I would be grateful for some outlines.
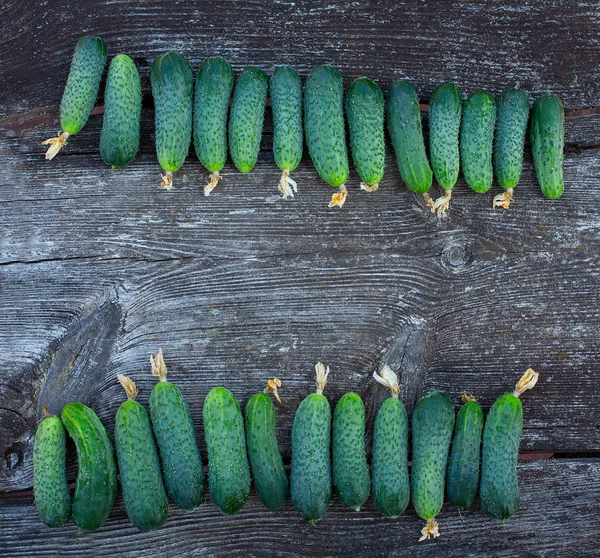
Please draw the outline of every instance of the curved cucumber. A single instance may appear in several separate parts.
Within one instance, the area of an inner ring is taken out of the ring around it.
[[[102,526],[109,514],[115,499],[117,488],[117,472],[112,445],[105,428],[93,410],[81,403],[76,402],[68,404],[62,409],[61,416],[63,424],[76,445],[78,461],[78,471],[72,509],[73,522],[82,530],[94,530]]]
[[[114,57],[109,67],[105,91],[105,109],[100,144],[100,153],[103,160],[113,168],[120,168],[125,166],[133,160],[139,149],[139,142],[142,101],[141,84],[139,74],[133,61],[126,55],[120,54]]]
[[[203,418],[209,465],[209,487],[212,500],[223,513],[228,515],[236,513],[244,506],[249,495],[251,480],[246,448],[243,419],[238,401],[230,391],[222,387],[218,387],[211,390],[206,397],[203,410]]]
[[[332,458],[333,486],[338,497],[343,505],[359,510],[369,497],[371,485],[365,450],[365,411],[363,401],[359,395],[351,392],[344,395],[338,402],[334,410],[332,426]]]

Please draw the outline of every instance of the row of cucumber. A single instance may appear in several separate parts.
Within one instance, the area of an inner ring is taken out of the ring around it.
[[[385,154],[384,123],[385,119],[402,179],[412,191],[424,195],[428,206],[440,215],[446,212],[461,166],[466,183],[477,193],[486,193],[491,187],[494,173],[504,192],[494,198],[493,207],[508,207],[521,173],[526,130],[529,119],[531,146],[537,176],[543,195],[554,200],[563,193],[564,110],[559,98],[548,93],[536,100],[530,113],[528,95],[520,89],[505,90],[496,100],[486,92],[474,92],[464,101],[456,84],[447,81],[435,89],[429,104],[429,159],[424,141],[419,100],[413,84],[403,79],[391,84],[385,99],[377,83],[365,77],[355,80],[345,92],[342,77],[336,68],[326,65],[314,67],[303,86],[297,71],[284,65],[276,68],[270,79],[262,69],[250,67],[243,70],[235,83],[232,67],[221,57],[209,58],[201,65],[194,83],[191,65],[180,53],[168,52],[155,59],[150,74],[155,107],[157,158],[164,172],[161,187],[172,188],[172,174],[184,164],[192,139],[199,160],[211,174],[204,193],[208,195],[217,185],[229,153],[238,171],[250,172],[258,160],[267,95],[270,88],[274,127],[273,149],[275,161],[282,172],[279,188],[284,197],[293,197],[298,185],[290,176],[302,159],[304,137],[315,169],[326,182],[337,189],[329,206],[344,206],[349,167],[346,131],[347,119],[352,157],[364,191],[375,191],[384,174]],[[139,73],[128,55],[115,55],[109,67],[105,95],[105,111],[100,146],[101,158],[115,169],[131,162],[138,151],[142,97]],[[100,37],[84,37],[77,43],[60,108],[62,134],[43,143],[50,144],[46,157],[52,159],[69,137],[82,130],[95,104],[107,56],[105,43]],[[434,201],[428,194],[434,179],[445,193]]]
[[[456,420],[451,399],[439,390],[423,394],[417,402],[412,417],[412,468],[409,480],[408,457],[409,428],[407,411],[398,397],[400,387],[395,373],[387,367],[373,377],[390,389],[392,396],[381,405],[374,426],[371,468],[369,472],[365,450],[365,407],[359,394],[347,393],[337,403],[332,417],[329,403],[323,393],[330,370],[320,363],[316,365],[317,389],[303,400],[296,411],[292,432],[292,467],[289,481],[279,449],[276,434],[276,410],[269,393],[278,398],[279,379],[270,380],[265,391],[251,396],[243,413],[234,395],[222,386],[211,390],[204,401],[203,420],[208,457],[208,484],[212,501],[225,514],[234,514],[243,507],[250,493],[251,478],[262,503],[271,510],[284,506],[290,492],[293,505],[305,520],[314,524],[326,515],[333,489],[342,503],[358,511],[372,493],[375,508],[386,517],[396,518],[404,512],[411,498],[417,514],[427,522],[421,538],[438,537],[437,517],[447,493],[450,503],[461,509],[472,504],[479,486],[484,513],[503,521],[518,511],[519,497],[516,468],[522,425],[522,409],[519,395],[536,384],[538,374],[528,369],[513,393],[502,396],[493,404],[485,423],[481,408],[472,396],[465,396]],[[166,379],[167,372],[161,350],[151,361],[153,374],[160,378],[149,399],[150,418],[144,407],[135,400],[137,390],[133,382],[121,374],[118,378],[129,398],[120,405],[115,421],[115,446],[125,509],[134,526],[146,531],[162,526],[167,519],[168,495],[181,509],[192,510],[204,502],[204,470],[189,410],[180,390]],[[93,410],[81,403],[68,403],[58,418],[45,412],[37,430],[34,447],[34,500],[43,523],[54,528],[65,523],[71,514],[80,531],[100,528],[111,510],[117,492],[117,469],[109,434]],[[66,476],[66,429],[76,444],[79,468],[72,500]]]

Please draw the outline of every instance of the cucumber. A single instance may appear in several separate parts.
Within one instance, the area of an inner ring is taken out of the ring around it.
[[[401,177],[408,187],[415,193],[424,194],[429,190],[432,184],[432,171],[428,161],[423,136],[419,101],[414,86],[409,81],[400,80],[391,84],[387,93],[386,106],[387,124]]]
[[[513,195],[513,189],[518,185],[522,167],[525,136],[529,114],[529,99],[527,94],[519,89],[510,89],[501,93],[497,101],[497,113],[493,155],[494,170],[498,182],[505,192],[496,196],[493,201],[493,207],[499,207],[508,208]]]
[[[209,465],[209,485],[211,497],[216,506],[226,515],[236,514],[246,503],[249,494],[251,481],[249,465],[247,455],[243,420],[239,404],[234,395],[224,387],[216,387],[209,392],[205,399],[203,411],[203,418]]]
[[[192,510],[200,506],[204,497],[204,470],[192,420],[187,403],[178,387],[167,381],[167,370],[161,349],[155,358],[151,358],[152,374],[161,379],[153,388],[149,402],[151,422],[160,456],[166,489],[175,504],[185,510]]]
[[[263,70],[253,67],[248,67],[243,70],[238,79],[235,86],[228,127],[230,153],[234,164],[240,172],[245,173],[253,169],[257,161],[260,149],[268,87],[268,76]]]
[[[291,197],[297,192],[297,183],[288,176],[296,169],[302,158],[303,150],[302,105],[302,85],[301,80],[296,70],[288,66],[278,66],[274,71],[270,80],[270,94],[274,126],[273,147],[274,159],[282,174],[278,188],[284,199]]]
[[[420,540],[439,537],[438,524],[435,519],[443,504],[447,464],[455,418],[452,402],[448,396],[438,390],[421,395],[415,406],[412,417],[412,458],[411,487],[412,499],[417,515],[428,522],[421,532],[422,536]]]
[[[117,412],[115,420],[115,443],[124,503],[128,517],[138,529],[146,531],[158,528],[166,522],[168,511],[168,501],[162,478],[160,464],[154,440],[151,423],[147,413],[143,406],[135,400],[137,389],[130,379],[120,374],[116,376],[126,392],[128,399],[122,403]]]
[[[338,191],[333,194],[329,207],[342,207],[347,197],[347,191],[345,185],[349,175],[349,166],[345,131],[343,98],[344,94],[343,78],[337,69],[328,65],[314,67],[307,78],[304,87],[304,121],[306,142],[311,159],[318,173],[323,180],[334,187],[339,187]]]
[[[60,106],[60,117],[62,132],[57,137],[46,140],[41,144],[50,146],[47,151],[45,156],[47,160],[52,160],[66,143],[69,136],[77,134],[86,124],[96,102],[107,57],[106,43],[101,37],[88,37],[80,38],[75,48],[67,81]]]
[[[338,402],[334,410],[332,426],[332,460],[333,486],[338,497],[342,504],[358,511],[369,497],[371,485],[365,450],[365,409],[362,399],[358,394],[350,392],[344,395]]]
[[[197,157],[200,161],[211,174],[209,182],[204,189],[204,193],[207,197],[217,185],[221,177],[220,172],[223,168],[227,159],[227,119],[234,81],[233,71],[229,63],[221,57],[213,57],[204,61],[198,72],[195,85],[193,120],[194,146]]]
[[[448,501],[459,509],[463,509],[471,505],[476,495],[479,483],[481,440],[484,419],[482,409],[473,396],[463,395],[462,400],[464,404],[459,411],[456,420],[446,480]]]
[[[35,505],[41,520],[49,527],[58,527],[64,524],[69,517],[71,509],[71,498],[66,475],[66,436],[64,427],[59,417],[47,413],[47,409],[45,405],[42,410],[42,418],[35,435],[33,462],[33,477]]]
[[[354,81],[346,90],[345,105],[349,130],[351,151],[354,165],[361,179],[361,189],[370,192],[377,190],[379,182],[383,179],[385,162],[384,119],[384,100],[380,87],[373,81],[365,77],[361,77]]]
[[[90,531],[98,528],[103,525],[111,510],[117,492],[117,472],[112,445],[105,427],[92,409],[79,402],[68,403],[62,410],[61,415],[63,424],[76,445],[78,461],[78,472],[72,506],[72,517],[75,524],[82,530]]]
[[[402,402],[398,399],[399,389],[398,379],[393,371],[385,365],[380,374],[374,373],[374,379],[391,390],[392,397],[385,400],[380,407],[376,417],[373,436],[373,445],[371,465],[373,502],[377,510],[386,517],[395,518],[402,514],[408,506],[410,495],[410,488],[408,468],[408,415]]]
[[[483,433],[480,491],[481,505],[483,510],[488,516],[504,521],[510,518],[518,510],[520,502],[517,472],[517,462],[523,421],[522,406],[519,396],[525,391],[534,387],[538,378],[538,374],[529,368],[519,381],[513,394],[506,394],[500,397],[492,406],[487,417]]]
[[[158,162],[165,172],[162,176],[161,186],[169,191],[172,187],[172,173],[178,170],[183,164],[188,154],[191,141],[192,123],[192,108],[193,76],[189,62],[181,54],[173,52],[167,52],[156,58],[152,64],[151,73],[151,85],[155,108],[155,143]]]
[[[564,112],[562,104],[558,97],[547,93],[536,100],[532,108],[530,138],[536,176],[543,195],[550,199],[556,199],[560,197],[564,190],[563,168],[564,130]]]
[[[255,488],[262,503],[268,508],[274,510],[283,506],[287,499],[289,491],[289,485],[285,467],[278,446],[276,432],[276,420],[275,407],[268,393],[273,392],[274,396],[280,401],[277,389],[281,386],[281,381],[276,378],[269,381],[265,392],[254,394],[248,401],[245,408],[245,430],[248,455]]]
[[[470,187],[477,193],[486,193],[490,188],[493,180],[492,159],[494,130],[496,118],[496,105],[493,97],[486,92],[474,92],[469,95],[464,104],[461,126],[460,143],[460,156],[462,169],[465,180]]]
[[[332,490],[330,448],[331,409],[329,403],[322,393],[327,381],[329,369],[319,362],[316,366],[317,386],[316,393],[312,393],[303,400],[296,411],[292,429],[292,461],[290,489],[294,507],[302,517],[311,524],[315,524],[324,517],[329,506]]]
[[[121,53],[113,58],[109,67],[105,91],[105,109],[100,144],[100,153],[103,160],[113,168],[120,168],[125,166],[135,158],[139,148],[140,125],[142,102],[141,84],[139,74],[131,58]]]

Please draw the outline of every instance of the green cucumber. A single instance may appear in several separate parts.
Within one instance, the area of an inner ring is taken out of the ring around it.
[[[362,181],[361,189],[368,191],[375,191],[383,178],[385,162],[384,117],[384,99],[380,87],[373,81],[365,77],[360,77],[347,88],[345,102],[346,114],[348,122],[351,150],[354,165]]]
[[[173,52],[167,52],[156,58],[152,64],[151,73],[151,85],[155,108],[155,143],[158,162],[166,174],[162,176],[161,186],[168,190],[172,189],[172,173],[178,170],[183,164],[188,154],[191,141],[192,125],[192,110],[193,76],[189,62],[181,54]]]
[[[249,67],[244,69],[238,78],[234,90],[228,128],[230,153],[234,164],[240,172],[245,173],[253,169],[258,159],[263,128],[264,117],[268,87],[268,76],[263,70],[253,67]]]
[[[387,124],[401,177],[408,187],[415,193],[424,194],[429,190],[432,184],[432,171],[428,161],[423,137],[420,104],[414,87],[410,81],[400,80],[391,84],[387,92],[386,107]]]
[[[220,172],[223,168],[227,159],[227,119],[234,81],[233,71],[229,63],[221,57],[213,57],[204,61],[198,72],[195,85],[193,120],[194,145],[196,154],[199,160],[211,174],[209,184],[204,187],[204,194],[209,195],[220,179]]]
[[[159,452],[166,489],[175,504],[185,510],[192,510],[200,506],[204,497],[204,470],[192,420],[187,403],[178,387],[167,381],[167,369],[160,349],[155,358],[151,358],[152,374],[161,379],[153,388],[149,401],[151,422]]]
[[[482,409],[473,396],[464,395],[462,399],[464,404],[457,414],[446,480],[448,501],[459,509],[464,509],[471,505],[476,495],[479,483],[480,465],[481,439],[484,419]]]
[[[485,193],[490,189],[493,180],[492,159],[494,130],[496,118],[496,105],[493,97],[486,92],[474,92],[469,95],[464,104],[461,126],[460,143],[460,156],[463,175],[468,185],[477,193]]]
[[[118,379],[126,392],[128,399],[122,403],[117,412],[115,420],[115,444],[124,503],[128,517],[138,529],[146,531],[160,527],[166,522],[168,511],[168,501],[162,478],[160,464],[149,417],[143,406],[135,400],[137,389],[131,379],[119,374]]]
[[[106,429],[94,411],[80,402],[68,403],[62,410],[61,416],[64,426],[75,443],[78,460],[78,471],[72,507],[72,517],[75,524],[82,530],[90,531],[98,528],[103,525],[111,510],[117,491],[117,468],[115,462],[113,448]]]
[[[70,70],[60,106],[60,117],[62,132],[57,137],[48,139],[42,143],[50,146],[46,154],[46,159],[51,160],[66,143],[69,136],[77,134],[86,124],[97,100],[102,75],[106,64],[107,54],[105,41],[99,37],[83,37],[78,41],[72,58]]]
[[[365,450],[365,409],[362,399],[358,394],[350,392],[344,395],[338,402],[334,410],[332,426],[332,460],[333,486],[338,497],[342,504],[358,511],[369,497],[371,485]]]
[[[277,165],[282,171],[282,175],[278,188],[284,199],[292,197],[297,190],[297,183],[289,178],[290,173],[296,169],[302,158],[303,150],[302,105],[302,85],[301,80],[296,70],[288,66],[277,66],[270,79],[270,94],[274,126],[273,147],[274,158]]]
[[[267,387],[264,392],[254,394],[248,401],[245,407],[245,429],[247,449],[254,485],[261,501],[267,508],[274,510],[283,506],[287,499],[289,491],[289,484],[283,461],[278,448],[276,429],[276,418],[275,407],[268,393],[272,391],[278,401],[280,401],[277,389],[281,386],[280,380],[276,378],[269,381]]]
[[[103,160],[113,168],[121,168],[130,163],[135,157],[139,148],[140,125],[142,102],[141,84],[139,74],[135,65],[131,58],[123,54],[119,54],[113,58],[109,67],[105,91],[105,107],[100,144],[100,153]]]
[[[422,540],[439,536],[438,529],[438,524],[435,518],[441,509],[444,499],[446,471],[455,418],[453,404],[449,397],[438,389],[421,395],[415,406],[412,417],[412,458],[411,487],[412,499],[417,515],[428,522],[422,531]]]
[[[480,495],[482,509],[488,516],[504,521],[510,518],[518,510],[520,502],[517,472],[517,462],[523,421],[522,406],[519,396],[525,391],[534,387],[538,378],[537,373],[529,369],[519,381],[513,394],[506,394],[500,397],[492,406],[488,414],[483,432]]]
[[[69,517],[71,509],[71,498],[66,473],[66,433],[60,418],[47,413],[47,407],[42,408],[42,419],[36,431],[33,458],[33,477],[35,505],[41,520],[49,527],[58,527],[64,524]]]
[[[292,462],[290,488],[293,505],[300,515],[311,524],[315,524],[324,517],[329,506],[332,490],[330,448],[331,411],[329,403],[322,393],[327,381],[329,369],[319,362],[316,366],[317,378],[317,390],[306,397],[299,406],[296,412],[292,429]]]
[[[557,96],[547,93],[536,100],[532,108],[530,138],[536,176],[542,192],[545,197],[551,199],[556,199],[560,197],[564,190],[563,168],[564,130],[564,111],[561,101]]]
[[[334,187],[339,187],[339,191],[333,195],[329,207],[343,207],[347,194],[345,184],[349,175],[349,166],[345,130],[343,98],[344,94],[343,78],[337,69],[328,65],[322,65],[314,68],[307,77],[304,87],[304,121],[306,142],[311,159],[318,173],[323,180]]]
[[[216,506],[226,515],[236,514],[246,503],[250,490],[251,479],[246,447],[243,419],[239,403],[233,394],[224,387],[216,387],[209,392],[205,399],[203,411],[203,419],[209,466],[209,485],[211,497]]]

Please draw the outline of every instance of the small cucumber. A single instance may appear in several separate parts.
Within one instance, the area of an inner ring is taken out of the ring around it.
[[[86,124],[96,102],[103,72],[106,64],[107,54],[105,41],[99,37],[83,37],[78,41],[73,56],[70,70],[60,106],[60,117],[62,132],[57,137],[48,139],[42,143],[50,146],[46,154],[46,159],[51,160],[66,143],[69,136],[77,134]]]
[[[234,91],[228,129],[230,153],[235,166],[241,172],[246,173],[253,169],[258,159],[263,129],[264,116],[268,89],[268,76],[263,70],[253,67],[249,67],[244,69],[237,80]]]
[[[223,168],[227,159],[227,119],[234,81],[233,71],[230,65],[224,58],[214,57],[204,61],[198,72],[195,85],[193,120],[194,145],[197,156],[200,161],[211,174],[209,183],[204,187],[204,193],[207,197],[217,185],[220,178],[220,172]]]
[[[248,456],[255,488],[262,503],[268,508],[274,510],[283,506],[287,499],[289,491],[289,484],[283,461],[278,448],[276,429],[276,418],[275,407],[268,393],[272,392],[279,402],[280,401],[277,389],[281,386],[281,381],[276,378],[269,381],[265,392],[254,394],[248,401],[245,408],[245,430]]]
[[[392,391],[392,397],[385,400],[380,407],[376,417],[373,436],[373,445],[371,465],[373,502],[377,510],[386,517],[395,518],[402,514],[408,506],[410,495],[410,488],[408,466],[408,415],[402,402],[398,399],[399,389],[398,380],[395,373],[388,367],[384,366],[380,374],[374,373],[374,379]]]
[[[361,77],[354,81],[346,90],[345,105],[348,123],[352,156],[355,167],[362,181],[361,189],[370,192],[377,190],[379,182],[383,179],[385,162],[384,119],[384,100],[380,87],[373,81],[365,77]]]
[[[205,399],[203,411],[203,418],[209,465],[209,485],[211,497],[216,506],[226,515],[234,514],[242,508],[247,500],[250,489],[251,479],[246,447],[243,418],[238,401],[230,391],[223,387],[216,387],[209,392]]]
[[[90,531],[98,528],[103,525],[111,510],[117,491],[117,472],[112,445],[105,427],[92,409],[79,402],[68,403],[62,410],[61,415],[63,424],[76,445],[78,461],[78,471],[72,509],[73,522],[82,530]]]
[[[278,188],[284,199],[292,197],[297,190],[297,184],[289,176],[297,167],[302,158],[303,150],[302,105],[302,85],[301,80],[296,70],[288,66],[278,66],[274,71],[270,80],[270,94],[274,126],[273,147],[274,158],[277,165],[282,171],[282,175]]]
[[[162,176],[161,186],[169,191],[172,187],[172,173],[178,170],[183,164],[188,154],[191,141],[192,123],[192,110],[193,76],[189,62],[181,54],[173,52],[167,52],[155,59],[151,69],[151,85],[155,108],[155,122],[156,134],[155,143],[158,162],[166,174]]]
[[[435,518],[441,509],[444,499],[446,471],[455,418],[453,404],[449,397],[438,389],[422,395],[417,402],[412,415],[412,460],[411,483],[412,499],[417,515],[428,522],[422,531],[421,540],[439,536],[438,529],[438,524]]]
[[[182,509],[191,511],[201,505],[204,497],[204,470],[192,420],[187,403],[178,387],[167,381],[167,370],[161,349],[155,358],[151,358],[152,374],[160,379],[153,389],[149,400],[150,414],[153,429],[159,451],[166,488],[174,503]]]
[[[149,417],[143,406],[135,400],[137,389],[134,383],[128,378],[119,374],[118,379],[125,390],[128,398],[118,409],[115,420],[115,443],[124,502],[128,517],[138,529],[146,531],[160,527],[166,522],[168,511],[168,501],[162,478],[160,464]]]
[[[487,417],[483,433],[480,491],[481,505],[483,510],[488,516],[504,521],[510,518],[518,510],[520,502],[517,472],[517,462],[523,421],[522,406],[519,396],[525,391],[534,387],[537,382],[538,374],[529,368],[519,381],[513,394],[506,394],[500,397],[492,406]]]
[[[429,190],[432,184],[432,171],[428,161],[423,137],[420,106],[415,89],[411,82],[404,80],[400,80],[391,84],[387,93],[386,106],[387,124],[401,177],[408,187],[415,193],[424,194]]]
[[[496,118],[496,105],[493,97],[485,92],[474,92],[469,95],[464,104],[461,126],[460,143],[461,164],[464,177],[468,185],[477,193],[485,193],[490,189],[493,180],[492,159],[494,130]]]
[[[109,67],[105,91],[105,109],[100,144],[100,153],[103,160],[113,168],[121,168],[130,163],[135,157],[139,148],[140,125],[142,102],[141,84],[139,74],[135,65],[131,58],[123,54],[119,54],[113,58]]]
[[[479,483],[481,440],[484,419],[482,409],[473,396],[464,395],[462,399],[464,403],[457,415],[454,431],[446,481],[448,501],[459,509],[464,509],[471,505],[476,495]]]
[[[332,460],[333,486],[338,497],[342,504],[358,511],[369,497],[371,485],[365,450],[365,409],[362,399],[358,394],[350,392],[344,395],[338,402],[334,410],[332,426]]]
[[[318,173],[324,181],[334,187],[339,187],[339,191],[333,195],[329,207],[342,207],[348,194],[345,185],[349,175],[349,166],[345,131],[343,98],[344,94],[343,78],[337,69],[328,65],[322,65],[314,68],[307,77],[304,87],[304,121],[306,142],[311,159]]]
[[[33,467],[34,498],[36,507],[41,520],[49,527],[58,527],[64,524],[69,517],[71,509],[71,498],[66,473],[66,436],[64,427],[59,417],[47,413],[47,407],[42,408],[42,419],[36,431],[34,446]]]
[[[312,393],[303,400],[296,411],[292,429],[292,461],[290,490],[294,507],[303,518],[311,524],[315,524],[324,517],[329,506],[332,491],[330,445],[331,411],[329,403],[322,393],[327,381],[329,369],[319,362],[316,366],[317,384],[316,393]]]
[[[562,104],[558,97],[547,93],[536,100],[532,108],[530,138],[536,176],[543,195],[550,199],[556,199],[560,197],[564,190],[563,168],[564,130],[564,112]]]

